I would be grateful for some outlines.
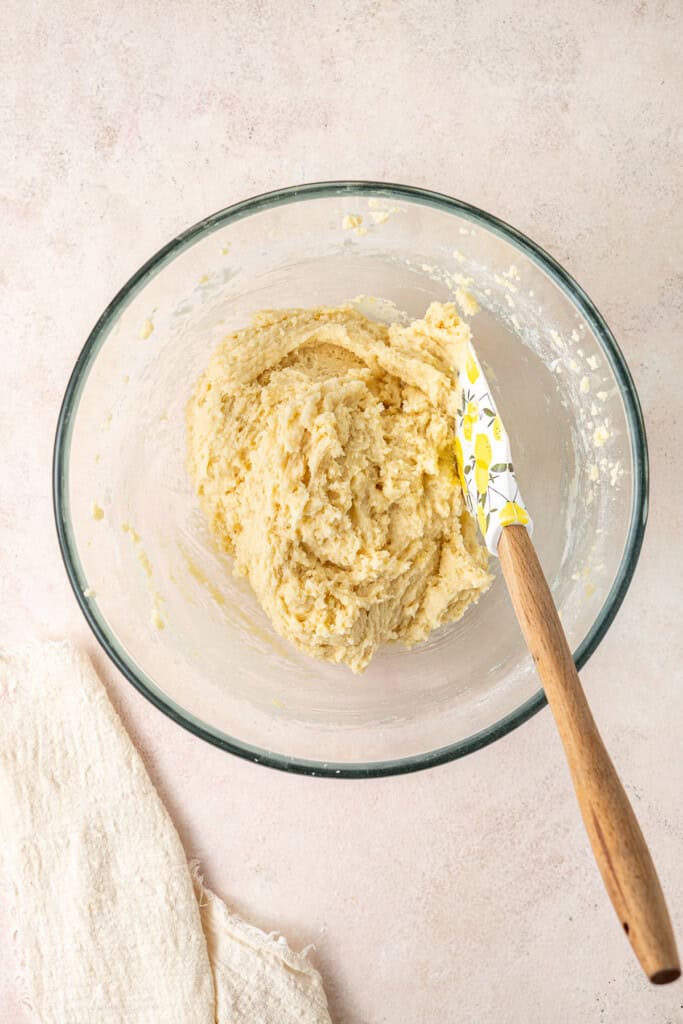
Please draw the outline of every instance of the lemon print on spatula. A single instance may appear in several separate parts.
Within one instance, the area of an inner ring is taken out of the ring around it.
[[[510,525],[522,525],[531,533],[532,521],[521,496],[513,468],[510,443],[480,362],[470,341],[467,350],[464,371],[461,375],[461,396],[459,414],[457,418],[455,449],[458,475],[469,510],[477,522],[489,551],[495,555],[503,528]]]

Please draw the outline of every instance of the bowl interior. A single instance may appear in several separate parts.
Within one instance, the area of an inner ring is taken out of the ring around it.
[[[230,560],[215,550],[186,475],[185,408],[191,389],[217,341],[262,308],[351,302],[380,320],[421,317],[430,301],[451,299],[464,286],[482,306],[470,325],[512,442],[517,476],[535,523],[535,541],[571,644],[580,660],[594,647],[616,608],[639,546],[643,509],[644,448],[628,377],[606,329],[582,293],[531,244],[480,212],[421,192],[376,186],[323,186],[277,194],[219,213],[156,256],[116,298],[92,334],[72,378],[60,422],[56,462],[56,506],[65,558],[83,607],[102,642],[129,677],[161,706],[215,742],[276,766],[341,774],[402,770],[470,750],[529,714],[539,703],[538,684],[498,572],[491,590],[460,622],[443,628],[411,652],[391,647],[380,652],[364,675],[310,660],[276,635],[245,582],[232,577]],[[356,229],[343,226],[349,213],[363,217]]]

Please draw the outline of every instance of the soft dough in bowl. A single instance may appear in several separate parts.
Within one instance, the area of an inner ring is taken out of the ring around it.
[[[250,326],[227,336],[213,353],[188,405],[189,470],[211,529],[221,548],[234,556],[236,573],[245,575],[277,631],[308,654],[362,671],[380,644],[398,640],[408,647],[426,638],[438,625],[458,619],[490,584],[486,554],[463,499],[454,464],[454,418],[458,397],[458,371],[470,332],[452,304],[433,303],[423,319],[406,326],[375,323],[351,307],[265,311],[255,315]]]

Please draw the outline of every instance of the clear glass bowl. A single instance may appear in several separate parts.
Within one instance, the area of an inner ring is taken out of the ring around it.
[[[513,444],[517,474],[536,526],[534,538],[579,668],[605,635],[629,584],[642,542],[647,506],[647,452],[642,417],[632,379],[609,328],[583,291],[556,262],[522,234],[490,215],[453,199],[414,188],[361,182],[315,184],[272,193],[226,208],[171,241],[136,273],[109,305],[85,344],[67,388],[58,426],[54,462],[55,514],[65,565],[82,610],[105,651],[134,686],[174,720],[215,745],[265,765],[303,773],[348,777],[374,776],[420,769],[467,754],[520,725],[546,703],[498,573],[490,592],[456,624],[448,625],[410,652],[391,646],[380,652],[363,676],[306,658],[274,633],[246,583],[231,576],[230,560],[215,550],[185,472],[185,404],[217,341],[262,308],[355,302],[376,319],[422,316],[430,300],[448,300],[464,279],[482,307],[471,326]],[[350,213],[363,217],[359,230],[342,226]]]

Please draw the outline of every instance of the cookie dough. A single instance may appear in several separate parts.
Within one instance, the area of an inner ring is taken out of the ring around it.
[[[490,584],[486,554],[463,499],[454,464],[454,422],[458,393],[458,367],[462,365],[470,328],[459,319],[455,305],[433,303],[423,319],[406,326],[375,323],[351,307],[264,311],[254,316],[250,326],[227,336],[213,353],[188,405],[189,471],[212,532],[221,548],[234,556],[235,573],[246,576],[275,629],[307,654],[362,671],[383,642],[398,641],[409,647],[423,640],[441,624],[458,619]]]

